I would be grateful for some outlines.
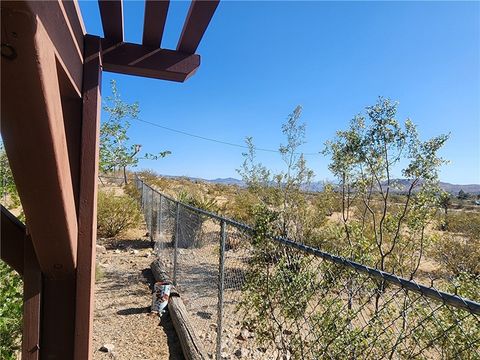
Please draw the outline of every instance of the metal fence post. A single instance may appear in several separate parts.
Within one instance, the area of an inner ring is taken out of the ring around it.
[[[154,192],[152,188],[151,190],[151,197],[150,201],[151,205],[150,216],[150,228],[149,230],[152,247],[153,249],[154,237],[155,236],[154,233],[155,229],[154,222]]]
[[[158,219],[158,227],[159,241],[162,241],[162,221],[163,209],[162,211],[163,205],[163,196],[164,195],[160,194],[159,210]]]
[[[225,220],[221,220],[220,239],[219,264],[218,289],[218,298],[217,321],[217,336],[216,359],[221,360],[222,334],[223,307],[224,285],[224,267],[225,253],[226,231],[226,224]]]
[[[178,250],[178,240],[180,233],[179,228],[180,230],[180,203],[176,201],[176,208],[175,225],[175,229],[174,250],[174,262],[173,267],[174,265],[173,272],[173,283],[176,287],[177,283],[177,260],[178,254],[177,256]]]

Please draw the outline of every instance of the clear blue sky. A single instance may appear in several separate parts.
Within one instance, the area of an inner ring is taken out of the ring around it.
[[[246,136],[253,136],[257,147],[277,148],[282,141],[280,126],[290,112],[299,104],[304,107],[303,118],[307,125],[307,143],[302,150],[309,153],[321,151],[325,141],[332,138],[336,130],[346,128],[350,119],[382,95],[399,101],[399,119],[409,117],[416,123],[423,138],[451,132],[451,137],[441,154],[452,162],[441,170],[441,179],[453,183],[480,183],[480,2],[221,2],[198,50],[203,60],[198,72],[184,84],[104,73],[103,96],[109,95],[109,80],[115,78],[125,101],[139,101],[142,119],[180,130],[229,142],[242,144]],[[242,149],[203,141],[134,121],[130,138],[149,152],[172,150],[172,156],[155,162],[143,161],[140,167],[153,169],[162,174],[191,176],[207,178],[238,177],[235,170],[242,162]],[[175,48],[190,2],[171,2],[162,47]],[[142,35],[144,2],[126,2],[124,4],[126,41],[140,43]],[[80,3],[87,32],[102,35],[97,1]],[[307,157],[319,180],[332,178],[327,169],[328,160],[321,155]],[[274,169],[281,169],[281,160],[277,154],[259,153],[259,159]]]

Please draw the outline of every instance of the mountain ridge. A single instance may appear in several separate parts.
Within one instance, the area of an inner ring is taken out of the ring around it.
[[[474,194],[480,194],[480,184],[456,184],[440,181],[439,185],[441,189],[451,194],[456,195],[461,190],[467,193]],[[186,178],[193,181],[201,181],[209,183],[228,185],[234,185],[244,187],[245,183],[241,180],[233,177],[209,179],[200,178],[196,177],[180,176],[160,175],[169,178]],[[399,193],[407,191],[407,190],[411,183],[411,181],[407,179],[393,179],[392,181],[396,186],[393,192]],[[309,187],[306,190],[315,192],[322,191],[325,181],[317,181],[311,183]]]

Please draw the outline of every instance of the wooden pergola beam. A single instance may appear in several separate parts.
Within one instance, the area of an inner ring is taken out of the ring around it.
[[[219,0],[192,0],[177,46],[177,51],[191,54],[195,53],[206,30],[214,14],[219,3]]]
[[[114,43],[106,39],[102,39],[102,54],[103,70],[111,72],[167,80],[179,82],[184,81],[194,74],[200,65],[200,56],[196,54],[187,54],[172,50],[153,48],[131,43]]]
[[[144,26],[142,44],[149,47],[161,47],[161,43],[162,39],[167,16],[170,0],[146,0],[145,3]]]
[[[54,46],[40,18],[36,17],[32,27],[32,17],[30,13],[2,8],[2,43],[8,42],[18,56],[9,60],[2,58],[1,69],[2,80],[1,85],[1,114],[2,118],[1,127],[5,148],[9,158],[13,174],[26,216],[30,233],[42,272],[52,278],[61,278],[75,272],[77,244],[77,220],[68,153],[68,148],[63,121],[62,109],[57,70],[59,62]],[[18,34],[5,41],[4,37],[12,33]]]
[[[123,4],[121,0],[100,0],[98,1],[102,24],[104,35],[105,38],[115,42],[124,42],[123,13]]]
[[[2,205],[1,204],[0,233],[0,255],[1,259],[21,275],[23,275],[24,267],[24,263],[23,259],[24,255],[24,240],[26,232],[25,225],[21,222]]]

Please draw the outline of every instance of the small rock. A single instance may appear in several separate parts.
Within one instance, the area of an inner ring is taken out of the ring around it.
[[[102,254],[106,253],[106,247],[101,245],[96,245],[96,252]]]
[[[132,252],[130,253],[135,255],[139,253],[139,251],[134,249],[135,250],[130,251]]]
[[[122,252],[118,249],[117,249],[113,252],[117,254],[118,254]]]
[[[114,347],[114,345],[112,344],[105,344],[101,347],[100,347],[99,351],[110,353],[113,351]]]
[[[248,339],[249,335],[249,330],[244,327],[242,327],[240,332],[237,337],[237,339],[245,341]]]
[[[246,349],[242,347],[242,348],[237,349],[234,354],[239,358],[243,358],[247,356],[248,354],[248,353],[247,349]]]

